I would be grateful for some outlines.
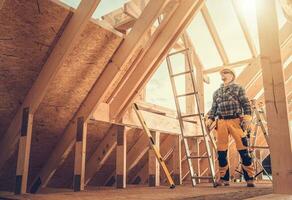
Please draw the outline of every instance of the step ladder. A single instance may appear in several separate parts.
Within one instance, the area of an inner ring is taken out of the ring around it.
[[[154,140],[151,133],[150,132],[149,128],[147,126],[142,114],[141,113],[139,107],[136,103],[134,103],[133,106],[137,116],[144,130],[144,131],[147,135],[149,139],[150,143],[150,148],[152,148],[159,163],[163,170],[170,185],[170,189],[174,189],[175,187],[175,185],[173,180],[166,165],[164,160],[159,151],[156,145],[155,144]]]
[[[196,181],[203,179],[208,179],[212,181],[214,187],[216,187],[214,162],[209,142],[211,136],[207,133],[204,118],[204,113],[201,112],[199,101],[199,95],[196,86],[194,74],[194,69],[191,63],[190,53],[190,49],[186,40],[186,35],[183,35],[182,40],[183,38],[184,49],[168,54],[166,58],[167,65],[173,93],[174,96],[178,119],[180,127],[182,138],[184,145],[185,151],[191,178],[192,184],[194,186],[196,185]],[[185,115],[182,114],[180,106],[179,99],[183,97],[187,97],[188,96],[194,96],[195,100],[196,106],[198,113],[185,114]],[[185,132],[184,121],[191,122],[187,118],[192,117],[199,117],[199,124],[202,134],[200,135],[191,137],[186,135]],[[190,75],[192,87],[193,90],[184,94],[178,94],[176,85],[175,78],[181,76],[185,75]],[[202,138],[205,144],[206,148],[206,155],[197,155],[195,156],[191,155],[189,146],[188,139],[197,139]],[[208,161],[211,176],[199,176],[194,170],[192,160],[196,159],[207,159]],[[183,53],[187,56],[186,57],[187,65],[185,69],[186,71],[174,74],[173,69],[171,62],[171,57]]]
[[[256,157],[255,152],[255,150],[260,150],[269,149],[269,140],[268,133],[264,124],[265,122],[265,113],[263,107],[258,107],[256,102],[255,100],[251,100],[252,115],[253,119],[252,122],[254,123],[254,127],[253,138],[252,143],[250,143],[251,137],[252,132],[248,132],[247,135],[249,142],[248,141],[249,147],[249,152],[255,164],[261,167],[261,170],[255,174],[255,178],[261,174],[262,173],[266,174],[270,181],[272,181],[272,179],[263,166],[260,160]],[[261,129],[267,144],[267,146],[256,146],[256,142],[258,137],[258,132],[259,128]],[[242,164],[240,161],[235,171],[243,175],[243,172],[239,169]]]

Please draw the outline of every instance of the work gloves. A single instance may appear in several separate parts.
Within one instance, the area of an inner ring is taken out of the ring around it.
[[[244,115],[241,119],[241,126],[244,132],[245,131],[250,132],[251,130],[251,125],[252,117],[249,115]]]

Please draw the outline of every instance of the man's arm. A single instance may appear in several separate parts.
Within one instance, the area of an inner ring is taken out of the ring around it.
[[[239,98],[240,104],[243,110],[244,115],[251,115],[251,107],[248,97],[246,95],[245,90],[244,88],[240,86],[239,93]]]
[[[213,95],[213,100],[211,109],[209,113],[208,114],[208,118],[213,120],[214,121],[217,114],[216,115],[217,111],[217,108],[218,106],[216,101],[217,97],[217,93],[216,91]]]

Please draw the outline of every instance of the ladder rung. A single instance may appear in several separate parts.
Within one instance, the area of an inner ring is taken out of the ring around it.
[[[185,118],[190,117],[199,116],[201,114],[197,113],[195,114],[182,115],[181,118]],[[202,112],[201,115],[204,115]]]
[[[208,156],[189,156],[186,158],[193,159],[205,159],[210,157]]]
[[[213,177],[211,176],[194,176],[190,178],[194,179],[213,179]]]
[[[206,137],[203,135],[185,135],[187,136],[183,136],[183,138],[193,138]]]
[[[191,93],[187,93],[175,96],[178,97],[176,98],[183,97],[193,95],[198,93],[196,92],[189,92]]]
[[[187,74],[193,72],[190,70],[188,71],[187,71],[175,74],[171,75],[171,77],[174,77]]]
[[[181,53],[186,51],[190,49],[188,48],[183,49],[172,53],[170,53],[168,55],[168,57]]]
[[[260,149],[269,149],[269,147],[267,146],[251,146],[251,148]]]

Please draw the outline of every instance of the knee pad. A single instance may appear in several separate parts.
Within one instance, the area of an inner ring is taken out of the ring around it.
[[[248,147],[248,141],[247,137],[245,137],[241,138],[241,139],[243,146]]]
[[[227,150],[225,151],[218,151],[218,157],[219,165],[220,167],[224,167],[228,164],[227,159]]]
[[[248,166],[250,166],[252,163],[252,159],[249,154],[247,149],[243,150],[239,150],[239,153],[241,157],[243,165]]]

